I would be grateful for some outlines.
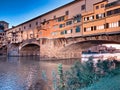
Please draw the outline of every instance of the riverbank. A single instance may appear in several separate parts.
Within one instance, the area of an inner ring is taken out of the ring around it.
[[[96,61],[100,59],[103,60],[110,59],[114,60],[113,59],[120,61],[120,53],[104,53],[102,54],[82,54],[82,61],[87,61],[89,57],[91,57],[92,56],[94,60],[95,61]]]

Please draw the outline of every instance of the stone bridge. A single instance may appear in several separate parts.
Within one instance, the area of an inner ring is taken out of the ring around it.
[[[7,45],[7,52],[9,56],[23,56],[36,55],[40,55],[41,57],[48,58],[52,58],[50,57],[55,58],[80,58],[81,56],[81,54],[82,50],[83,50],[92,46],[102,44],[119,44],[120,42],[120,36],[119,34],[105,35],[106,34],[102,35],[91,36],[79,37],[64,38],[54,39],[44,39],[44,38],[39,40],[33,39],[28,40],[24,41],[21,43],[16,43]]]

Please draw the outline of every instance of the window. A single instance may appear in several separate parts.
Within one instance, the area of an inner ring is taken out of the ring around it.
[[[93,31],[93,25],[91,28],[91,31]]]
[[[0,29],[4,30],[4,26],[2,25],[0,25]]]
[[[25,25],[24,28],[25,29],[26,29]]]
[[[74,16],[74,23],[77,23],[81,21],[81,15],[78,15]]]
[[[111,3],[106,4],[105,7],[107,8],[115,5],[119,3],[119,0],[117,0]]]
[[[107,16],[113,15],[112,14],[112,9],[111,11],[107,11]]]
[[[72,28],[71,30],[67,30],[67,34],[73,33],[72,32]]]
[[[104,25],[99,25],[101,26],[97,26],[97,30],[101,30],[104,29]]]
[[[80,32],[80,27],[78,25],[76,28],[76,33],[79,32]]]
[[[59,28],[61,28],[65,27],[65,24],[61,24],[60,23]]]
[[[38,22],[36,22],[36,25],[38,25]]]
[[[109,26],[110,28],[119,27],[119,22],[112,22],[114,23],[109,23]]]
[[[31,27],[31,24],[29,24],[29,27]]]
[[[61,35],[67,34],[67,30],[63,30],[65,31],[61,31]]]
[[[106,26],[105,28],[109,28],[109,23],[106,23],[105,27]]]
[[[87,28],[86,27],[86,31],[91,31],[91,27]]]
[[[108,11],[107,12],[107,16],[110,16],[111,15],[120,13],[120,8],[116,9]]]
[[[90,16],[89,19],[89,20],[93,20],[94,18],[94,16]]]
[[[65,15],[69,15],[69,11],[67,11],[66,10]]]
[[[96,9],[99,9],[99,6],[96,6]]]
[[[44,19],[44,22],[46,22],[46,19]]]
[[[58,22],[60,22],[64,20],[64,16],[58,18]]]
[[[89,20],[89,17],[87,17],[87,20]]]
[[[52,17],[55,19],[56,19],[56,16]]]
[[[97,14],[96,17],[96,19],[100,19],[105,17],[105,13],[100,13],[102,14]]]
[[[84,32],[86,32],[86,28],[84,28]]]
[[[21,30],[21,28],[18,29]]]
[[[96,30],[96,26],[94,26],[94,30]]]
[[[114,10],[114,14],[120,13],[120,8]]]
[[[101,4],[101,8],[104,8],[104,4]]]
[[[98,13],[96,16],[96,19],[99,19]]]
[[[84,21],[87,21],[87,17],[86,18],[85,16]]]
[[[81,6],[81,10],[85,10],[86,8],[85,4]]]
[[[68,21],[67,20],[66,25],[71,25],[72,23],[72,21]]]
[[[30,38],[33,38],[33,34],[30,34]]]

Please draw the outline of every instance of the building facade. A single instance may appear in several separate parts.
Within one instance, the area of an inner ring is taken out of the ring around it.
[[[118,0],[75,0],[65,5],[46,13],[30,20],[14,27],[6,30],[6,36],[7,42],[11,43],[12,44],[17,43],[21,43],[26,40],[35,39],[37,40],[44,39],[52,40],[60,38],[62,39],[67,38],[82,37],[96,35],[108,34],[119,33],[120,29],[120,1]],[[42,51],[46,49],[49,45],[44,46],[44,42],[46,41],[41,41],[43,42],[39,42],[43,45],[43,49],[41,45],[41,49]]]
[[[0,21],[0,46],[3,45],[5,45],[5,43],[4,43],[6,39],[6,35],[5,34],[6,30],[8,30],[9,24],[8,23],[4,21]]]
[[[120,14],[119,16],[120,7],[119,0],[118,1],[114,0],[76,0],[72,2],[54,10],[39,16],[33,19],[23,23],[19,25],[14,27],[7,30],[6,35],[9,41],[10,40],[12,42],[20,42],[23,40],[34,38],[38,39],[43,38],[53,39],[56,38],[65,38],[74,37],[78,37],[86,35],[102,34],[105,33],[119,32]]]

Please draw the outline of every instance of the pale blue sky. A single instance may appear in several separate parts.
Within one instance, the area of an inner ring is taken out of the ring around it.
[[[11,26],[15,26],[26,21],[38,16],[42,14],[52,10],[63,5],[68,3],[74,0],[0,0],[0,20],[2,20],[6,21],[10,24],[10,28]]]

